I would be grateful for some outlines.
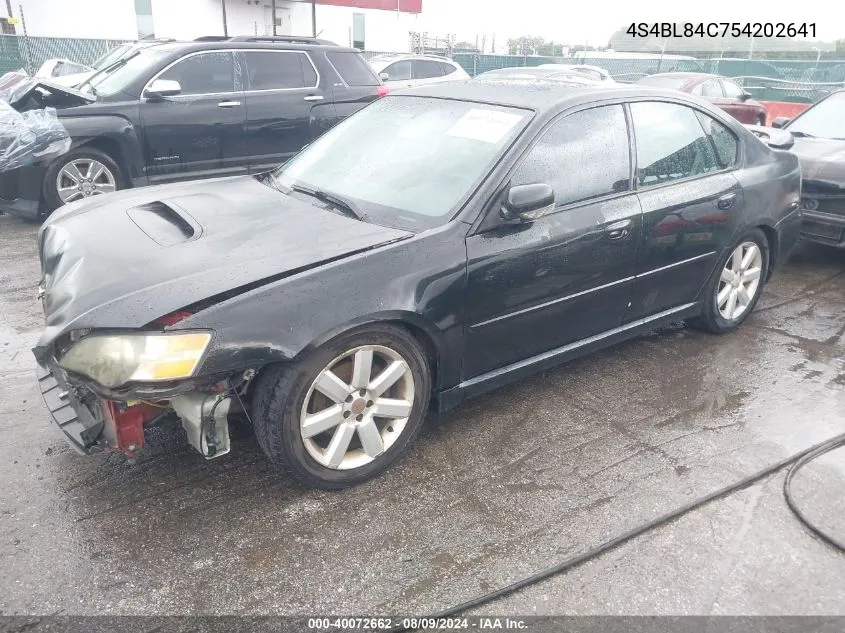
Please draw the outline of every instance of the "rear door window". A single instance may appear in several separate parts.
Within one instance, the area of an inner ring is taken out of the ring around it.
[[[358,53],[350,51],[346,52],[332,52],[325,53],[327,58],[343,80],[349,86],[375,86],[379,84],[379,80],[372,70]]]
[[[740,86],[733,82],[723,79],[721,82],[723,86],[724,91],[726,98],[731,99],[740,99],[744,92],[744,91]]]
[[[310,61],[305,53],[290,51],[245,51],[245,56],[249,90],[263,90],[309,88],[316,88],[317,76]]]
[[[443,76],[443,71],[439,62],[427,60],[415,60],[413,63],[413,79],[429,79]]]
[[[457,71],[457,68],[451,64],[447,62],[439,62],[444,75],[448,75],[453,73]]]
[[[715,79],[711,79],[704,82],[697,87],[695,94],[708,98],[723,98],[724,96],[720,82]]]
[[[739,144],[737,137],[724,125],[713,118],[700,112],[696,113],[706,133],[712,142],[714,147],[719,164],[721,168],[728,168],[733,166],[737,163]]]
[[[661,102],[635,102],[630,105],[636,140],[637,166],[637,180],[641,188],[656,186],[671,181],[693,177],[722,169],[712,144],[693,109],[677,104]]]

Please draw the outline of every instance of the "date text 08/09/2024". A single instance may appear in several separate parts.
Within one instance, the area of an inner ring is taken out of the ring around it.
[[[740,23],[724,22],[702,23],[667,23],[632,23],[625,32],[632,37],[658,37],[669,38],[718,37],[783,38],[792,38],[797,37],[816,38],[816,23]]]
[[[336,630],[351,631],[355,630],[366,631],[419,630],[435,630],[439,631],[452,630],[520,630],[528,628],[525,619],[506,617],[407,617],[403,618],[381,617],[318,617],[308,618],[307,625],[308,630],[323,631],[331,631]]]

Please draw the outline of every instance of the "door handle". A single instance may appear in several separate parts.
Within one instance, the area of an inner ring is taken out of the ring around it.
[[[732,207],[737,196],[737,193],[730,193],[720,197],[717,201],[717,205],[718,209],[722,210],[726,210]]]
[[[606,232],[608,239],[617,240],[624,238],[629,234],[629,228],[631,224],[631,220],[630,219],[624,220],[614,223],[607,227]]]
[[[324,99],[325,98],[321,95],[309,95],[305,97],[304,98],[305,101],[320,101]]]
[[[242,105],[240,101],[235,101],[225,100],[218,103],[217,106],[223,108],[229,108],[238,106]]]

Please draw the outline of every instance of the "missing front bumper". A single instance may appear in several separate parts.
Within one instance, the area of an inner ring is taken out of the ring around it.
[[[53,420],[75,451],[81,454],[90,454],[113,450],[121,451],[133,458],[144,444],[144,430],[146,425],[155,423],[154,417],[164,415],[154,405],[143,403],[127,403],[100,399],[92,395],[91,402],[85,402],[68,382],[64,372],[54,361],[38,365],[37,376],[42,398]],[[210,393],[195,391],[172,397],[170,406],[180,418],[190,444],[207,459],[223,456],[231,450],[228,423],[231,401],[227,392]]]
[[[103,447],[99,445],[98,440],[103,431],[105,423],[101,416],[95,414],[83,403],[79,401],[65,380],[61,371],[53,371],[50,367],[39,364],[37,368],[38,381],[43,400],[54,422],[63,433],[69,444],[80,454],[89,454],[103,451]]]
[[[182,425],[187,434],[189,443],[208,460],[227,454],[230,450],[230,441],[228,425],[228,418],[231,400],[226,393],[210,394],[199,392],[193,392],[175,397],[171,402],[171,406],[182,420]]]

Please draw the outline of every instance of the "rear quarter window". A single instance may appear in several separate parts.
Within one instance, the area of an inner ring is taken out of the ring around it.
[[[363,59],[359,53],[351,52],[341,52],[333,51],[326,53],[327,58],[345,83],[350,86],[374,86],[379,84],[378,78]]]

